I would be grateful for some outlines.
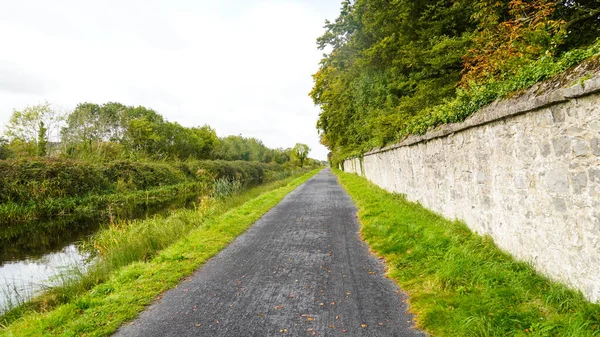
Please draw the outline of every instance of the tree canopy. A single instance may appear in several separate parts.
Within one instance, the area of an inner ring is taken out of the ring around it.
[[[318,48],[328,51],[321,61],[318,71],[313,75],[314,85],[310,95],[321,110],[317,126],[323,142],[338,159],[398,140],[406,134],[413,120],[427,118],[431,108],[445,104],[459,93],[470,90],[475,86],[504,80],[515,74],[521,68],[543,57],[558,57],[561,53],[595,43],[600,31],[600,1],[550,0],[353,0],[345,0],[342,5],[339,17],[333,22],[326,21],[324,34],[316,40]]]
[[[297,143],[292,149],[292,153],[295,158],[298,159],[299,163],[300,163],[300,167],[303,167],[304,163],[307,158],[310,151],[311,150],[308,145],[300,143]]]
[[[157,111],[141,106],[128,106],[115,102],[100,104],[86,102],[78,104],[71,112],[61,115],[49,104],[29,106],[21,110],[16,110],[6,128],[6,139],[0,138],[0,159],[12,157],[44,156],[49,155],[92,160],[138,159],[161,160],[193,160],[218,159],[232,161],[237,160],[284,164],[292,162],[292,148],[269,149],[260,139],[237,136],[218,137],[215,130],[208,125],[188,127],[164,119]],[[53,142],[49,142],[50,128],[61,131],[54,134]]]
[[[61,123],[63,119],[63,115],[49,103],[46,103],[28,106],[20,110],[14,110],[12,115],[6,126],[5,136],[12,141],[14,150],[18,153],[26,155],[45,155],[47,151],[47,145],[50,137],[56,137]],[[10,152],[6,149],[4,151],[5,157]]]

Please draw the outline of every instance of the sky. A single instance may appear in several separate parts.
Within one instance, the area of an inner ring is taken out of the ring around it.
[[[0,0],[0,45],[3,51],[0,55],[0,134],[14,110],[45,102],[67,111],[81,102],[118,102],[128,105],[141,105],[154,109],[170,121],[191,127],[207,124],[214,128],[219,136],[238,135],[260,138],[268,147],[291,147],[298,142],[308,144],[312,150],[309,157],[325,160],[328,150],[319,143],[316,126],[319,110],[308,95],[312,87],[312,74],[316,72],[323,52],[316,48],[316,38],[323,34],[325,19],[333,20],[338,16],[341,0],[188,0],[113,0],[93,1],[71,0],[38,0],[20,1]]]

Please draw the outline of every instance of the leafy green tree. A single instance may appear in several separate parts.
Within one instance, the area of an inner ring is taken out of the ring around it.
[[[240,135],[236,136],[231,136],[221,138],[215,149],[215,158],[219,159],[228,160],[258,161],[267,163],[273,161],[279,154],[268,148],[259,140],[255,138],[245,138]]]
[[[6,127],[5,136],[10,140],[18,139],[25,142],[36,142],[39,137],[40,131],[40,122],[42,122],[47,131],[50,128],[55,128],[62,120],[62,116],[48,103],[28,106],[21,110],[14,110],[12,115],[5,127]]]
[[[167,122],[164,127],[166,131],[166,152],[169,156],[181,159],[211,159],[214,148],[218,143],[218,138],[215,131],[207,125],[200,127],[185,128],[177,123],[171,123]]]
[[[134,107],[112,102],[100,105],[92,103],[80,103],[67,118],[67,124],[62,130],[62,138],[64,143],[68,145],[70,156],[89,157],[107,156],[107,159],[122,156],[132,159],[141,158],[164,159],[170,158],[177,159],[210,159],[219,141],[215,131],[208,126],[186,128],[177,123],[168,122],[159,114],[155,111],[141,106]]]
[[[145,154],[149,154],[155,157],[166,158],[162,145],[165,140],[165,137],[161,129],[162,123],[157,123],[146,116],[129,120],[126,126],[126,135],[124,141],[128,150]]]
[[[316,41],[320,49],[330,48],[331,52],[323,58],[319,71],[313,75],[315,85],[310,95],[322,111],[317,124],[323,144],[330,148],[335,155],[358,153],[375,146],[380,146],[396,139],[398,130],[402,128],[409,119],[428,107],[440,104],[445,99],[454,95],[462,67],[462,57],[469,47],[475,25],[471,19],[473,11],[471,2],[460,0],[389,1],[383,0],[358,0],[353,2],[345,1],[338,19],[334,22],[326,22],[326,32]]]
[[[214,152],[219,143],[219,139],[216,133],[215,129],[211,128],[210,126],[205,124],[204,126],[200,127],[196,127],[192,128],[193,131],[196,137],[202,141],[199,143],[199,147],[197,150],[196,158],[201,159],[212,159],[214,155]]]
[[[37,152],[38,156],[43,157],[47,155],[48,135],[48,131],[46,127],[45,126],[43,121],[39,121],[39,127],[37,143]]]
[[[284,149],[280,148],[279,148],[272,150],[272,161],[279,164],[284,164],[291,161],[291,148]]]
[[[556,0],[554,3],[554,12],[551,18],[553,20],[562,20],[565,24],[563,28],[565,34],[563,43],[559,48],[560,51],[567,51],[576,48],[589,45],[595,42],[600,35],[600,1],[596,0]]]
[[[552,20],[555,9],[555,2],[548,0],[527,1],[523,0],[498,1],[492,0],[481,0],[475,5],[477,9],[474,18],[478,25],[478,31],[473,38],[473,47],[464,55],[465,69],[461,84],[465,87],[474,84],[485,83],[505,77],[514,75],[521,67],[536,60],[543,55],[555,55],[559,45],[563,44],[565,37],[565,20]]]
[[[18,148],[23,151],[17,151],[23,155],[36,155],[45,154],[47,151],[40,151],[41,147],[45,149],[52,131],[58,130],[63,120],[63,116],[48,103],[28,106],[21,110],[14,110],[10,119],[6,126],[5,136]]]
[[[298,159],[300,163],[300,167],[303,167],[309,153],[311,149],[310,149],[308,145],[300,143],[297,143],[292,149],[292,153],[294,157]]]
[[[127,107],[119,103],[108,103],[101,105],[90,103],[80,103],[66,118],[66,125],[61,131],[62,141],[70,146],[82,146],[84,150],[91,151],[98,150],[102,143],[108,141],[122,141]],[[97,148],[93,148],[92,144],[96,144]]]

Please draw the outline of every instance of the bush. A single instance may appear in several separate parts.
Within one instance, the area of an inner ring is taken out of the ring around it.
[[[11,202],[21,204],[38,203],[48,199],[83,197],[84,196],[110,194],[152,189],[157,187],[174,185],[186,182],[206,182],[221,178],[238,181],[244,186],[255,186],[282,176],[287,176],[292,169],[273,163],[268,164],[255,162],[237,161],[198,161],[182,162],[171,165],[164,163],[150,163],[123,161],[117,161],[106,163],[93,163],[64,159],[38,159],[34,160],[0,160],[0,204]]]
[[[51,198],[79,196],[90,193],[99,193],[110,188],[110,182],[103,173],[101,167],[85,163],[61,160],[8,160],[0,162],[0,203],[4,203],[9,201],[22,203],[33,202]]]
[[[281,165],[273,163],[268,164],[264,163],[243,161],[230,161],[216,160],[214,161],[195,161],[181,164],[187,166],[184,170],[190,172],[194,172],[197,178],[208,176],[213,179],[225,178],[231,180],[239,181],[243,186],[254,186],[269,180],[272,172],[279,172],[284,170]]]

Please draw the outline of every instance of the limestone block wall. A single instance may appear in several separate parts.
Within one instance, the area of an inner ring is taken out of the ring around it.
[[[418,201],[424,206],[448,218],[462,220],[477,233],[490,235],[499,247],[521,260],[532,262],[539,271],[574,288],[581,290],[588,299],[600,303],[600,78],[594,78],[578,86],[553,91],[545,95],[495,103],[479,112],[465,122],[448,126],[424,136],[412,137],[399,144],[365,154],[361,163],[358,157],[344,162],[344,170],[360,174],[388,191],[405,194],[409,200]]]
[[[358,175],[363,176],[361,159],[359,158],[354,158],[346,160],[344,162],[343,170],[346,172],[358,174]]]

